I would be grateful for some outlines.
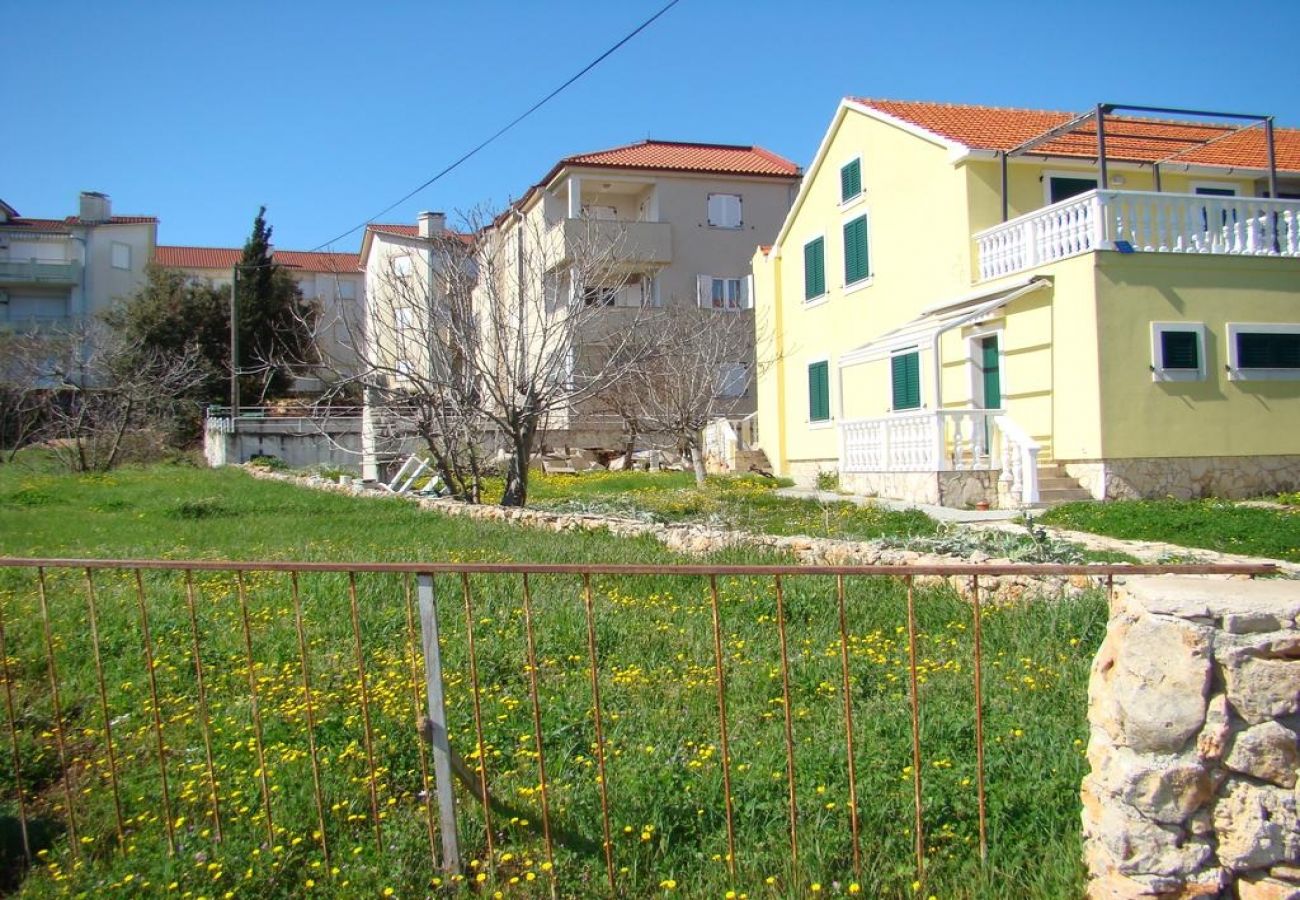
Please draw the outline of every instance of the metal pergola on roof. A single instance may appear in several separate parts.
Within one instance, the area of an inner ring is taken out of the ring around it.
[[[1161,191],[1160,167],[1195,149],[1201,148],[1262,124],[1265,138],[1268,176],[1268,197],[1277,197],[1277,179],[1273,116],[1138,105],[1098,103],[1094,108],[1011,149],[1000,152],[1002,215],[1003,222],[1008,221],[1008,160],[1031,152],[1081,128],[1091,122],[1095,122],[1099,189],[1109,188],[1109,177],[1106,150],[1106,117],[1117,111],[1158,115],[1185,116],[1207,119],[1221,119],[1239,123],[1230,127],[1222,125],[1222,132],[1204,140],[1189,136],[1159,138],[1143,135],[1145,140],[1165,140],[1182,145],[1168,155],[1151,161],[1156,191]],[[1194,126],[1202,123],[1164,121],[1159,124]],[[1202,127],[1215,127],[1208,123]]]

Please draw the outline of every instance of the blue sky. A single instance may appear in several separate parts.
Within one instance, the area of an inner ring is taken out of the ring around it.
[[[118,213],[160,216],[159,242],[168,244],[239,245],[263,203],[280,248],[309,249],[360,223],[423,181],[558,85],[662,5],[665,0],[470,2],[112,2],[67,2],[10,4],[6,10],[4,140],[0,142],[0,197],[28,216],[73,214],[79,190],[107,191]],[[1111,4],[929,2],[908,4],[841,2],[791,4],[681,0],[676,7],[554,101],[450,175],[382,218],[410,222],[421,208],[454,211],[515,198],[562,156],[650,138],[760,144],[806,166],[844,94],[1077,110],[1101,101],[1274,114],[1282,125],[1300,127],[1300,95],[1294,81],[1295,35],[1300,32],[1300,3],[1241,3],[1230,17],[1223,2]],[[350,251],[360,244],[355,232],[333,246]]]

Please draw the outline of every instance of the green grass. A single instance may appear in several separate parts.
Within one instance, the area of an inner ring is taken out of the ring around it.
[[[666,523],[693,523],[773,535],[803,535],[865,541],[884,536],[928,536],[934,534],[938,524],[918,510],[900,511],[845,502],[828,503],[776,495],[775,488],[789,482],[778,482],[756,476],[710,476],[702,488],[696,486],[692,473],[591,472],[578,475],[534,475],[530,482],[530,506],[557,511],[619,515]]]
[[[1065,528],[1125,539],[1156,541],[1223,552],[1300,562],[1300,511],[1244,506],[1221,500],[1167,500],[1151,500],[1064,504],[1044,513],[1040,521]]]
[[[45,854],[21,887],[25,895],[166,893],[188,897],[338,895],[420,897],[431,893],[404,593],[396,576],[357,576],[384,850],[375,849],[357,663],[344,575],[302,576],[301,583],[334,877],[323,860],[316,829],[292,595],[284,575],[252,574],[247,591],[276,842],[265,833],[238,589],[228,574],[197,574],[199,620],[226,837],[214,842],[183,583],[168,573],[144,574],[179,852],[167,855],[151,704],[132,575],[108,572],[96,578],[102,654],[127,827],[125,847],[118,849],[83,575],[51,570],[46,577],[85,864],[78,866],[65,833],[60,769],[33,572],[0,571],[0,592],[16,701],[25,797],[47,830]],[[736,880],[728,879],[709,594],[700,579],[593,578],[615,860],[624,896],[656,895],[670,878],[680,896],[721,897],[729,888],[755,898],[845,894],[852,880],[834,582],[811,576],[785,579],[801,849],[797,871],[789,865],[780,669],[772,585],[747,578],[719,582],[738,848]],[[1082,894],[1078,809],[1089,663],[1105,628],[1102,597],[987,607],[983,621],[990,845],[988,867],[978,863],[969,607],[945,589],[916,592],[929,893],[942,897],[1062,897]],[[653,540],[622,540],[601,532],[554,534],[420,512],[410,504],[305,491],[236,472],[167,467],[74,478],[0,469],[0,551],[7,555],[348,560],[676,562]],[[862,896],[913,897],[905,593],[896,581],[848,580],[857,774],[863,850]],[[545,742],[561,896],[600,896],[604,874],[584,612],[576,578],[533,578]],[[475,576],[472,612],[491,788],[509,808],[494,815],[497,854],[485,895],[545,896],[519,579]],[[464,607],[457,578],[438,580],[453,744],[469,757],[475,745]],[[482,814],[462,791],[460,813],[468,854],[488,869]],[[0,752],[0,822],[15,814],[13,760]],[[774,557],[732,551],[716,561],[776,562]]]

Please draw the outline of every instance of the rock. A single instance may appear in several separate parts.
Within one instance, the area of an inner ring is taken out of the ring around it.
[[[1211,760],[1221,759],[1226,749],[1233,730],[1233,723],[1226,697],[1222,694],[1217,694],[1208,702],[1205,724],[1197,739],[1197,753],[1202,759]]]
[[[1103,728],[1117,746],[1126,746],[1139,753],[1176,753],[1201,729],[1206,717],[1206,696],[1210,681],[1210,643],[1203,630],[1184,622],[1156,616],[1114,618],[1094,662],[1089,687],[1089,722]]]
[[[1279,621],[1300,617],[1300,601],[1293,584],[1283,580],[1250,581],[1237,583],[1170,575],[1129,579],[1125,589],[1131,603],[1150,613],[1173,615],[1183,618],[1204,618],[1221,620],[1230,615],[1243,624],[1263,621],[1270,617]]]
[[[1220,654],[1228,699],[1238,714],[1250,724],[1255,725],[1279,717],[1300,713],[1300,635],[1268,639],[1251,644],[1235,646]]]
[[[1197,760],[1144,756],[1124,747],[1094,747],[1095,740],[1089,747],[1089,758],[1093,765],[1092,780],[1098,790],[1129,806],[1144,817],[1159,823],[1182,824],[1212,797],[1212,784],[1208,772]]]
[[[1295,787],[1297,780],[1297,769],[1300,765],[1300,735],[1276,721],[1269,721],[1249,728],[1238,734],[1224,763],[1230,769],[1282,787]]]
[[[1090,871],[1098,875],[1114,871],[1126,876],[1165,876],[1179,878],[1202,869],[1213,856],[1210,843],[1189,837],[1180,827],[1160,824],[1144,819],[1121,804],[1107,800],[1091,775],[1085,778],[1081,795],[1083,802],[1083,824],[1087,862]]]
[[[1218,854],[1221,863],[1236,871],[1256,869],[1280,863],[1290,863],[1300,857],[1300,824],[1297,820],[1295,793],[1270,786],[1260,786],[1237,780],[1230,784],[1225,792],[1213,805],[1213,818],[1219,841]]]
[[[1295,884],[1267,877],[1258,878],[1240,878],[1236,884],[1238,900],[1300,900],[1300,888]]]

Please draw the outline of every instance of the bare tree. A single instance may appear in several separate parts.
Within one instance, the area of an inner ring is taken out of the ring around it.
[[[633,269],[620,223],[579,220],[556,225],[512,209],[494,218],[477,212],[464,216],[463,230],[407,240],[403,251],[371,257],[364,316],[344,329],[356,361],[354,373],[334,380],[334,392],[353,384],[363,386],[370,415],[407,421],[422,439],[439,474],[459,497],[472,501],[480,499],[482,477],[493,450],[500,449],[505,466],[504,506],[522,506],[527,500],[529,461],[543,435],[580,425],[594,396],[636,368],[642,355],[638,338],[658,315],[647,275]]]
[[[127,337],[98,322],[88,321],[59,332],[8,336],[6,340],[3,376],[7,389],[25,396],[37,423],[27,438],[42,442],[65,467],[73,471],[104,471],[120,463],[130,439],[150,430],[164,434],[193,402],[186,399],[209,375],[198,350],[193,344],[176,351],[164,351]]]
[[[632,399],[636,420],[646,432],[672,443],[675,449],[689,451],[698,485],[705,480],[702,440],[702,432],[711,421],[732,412],[754,382],[755,364],[752,347],[754,319],[737,311],[681,309],[660,325],[654,338],[640,355],[631,380],[620,388],[622,396]]]

